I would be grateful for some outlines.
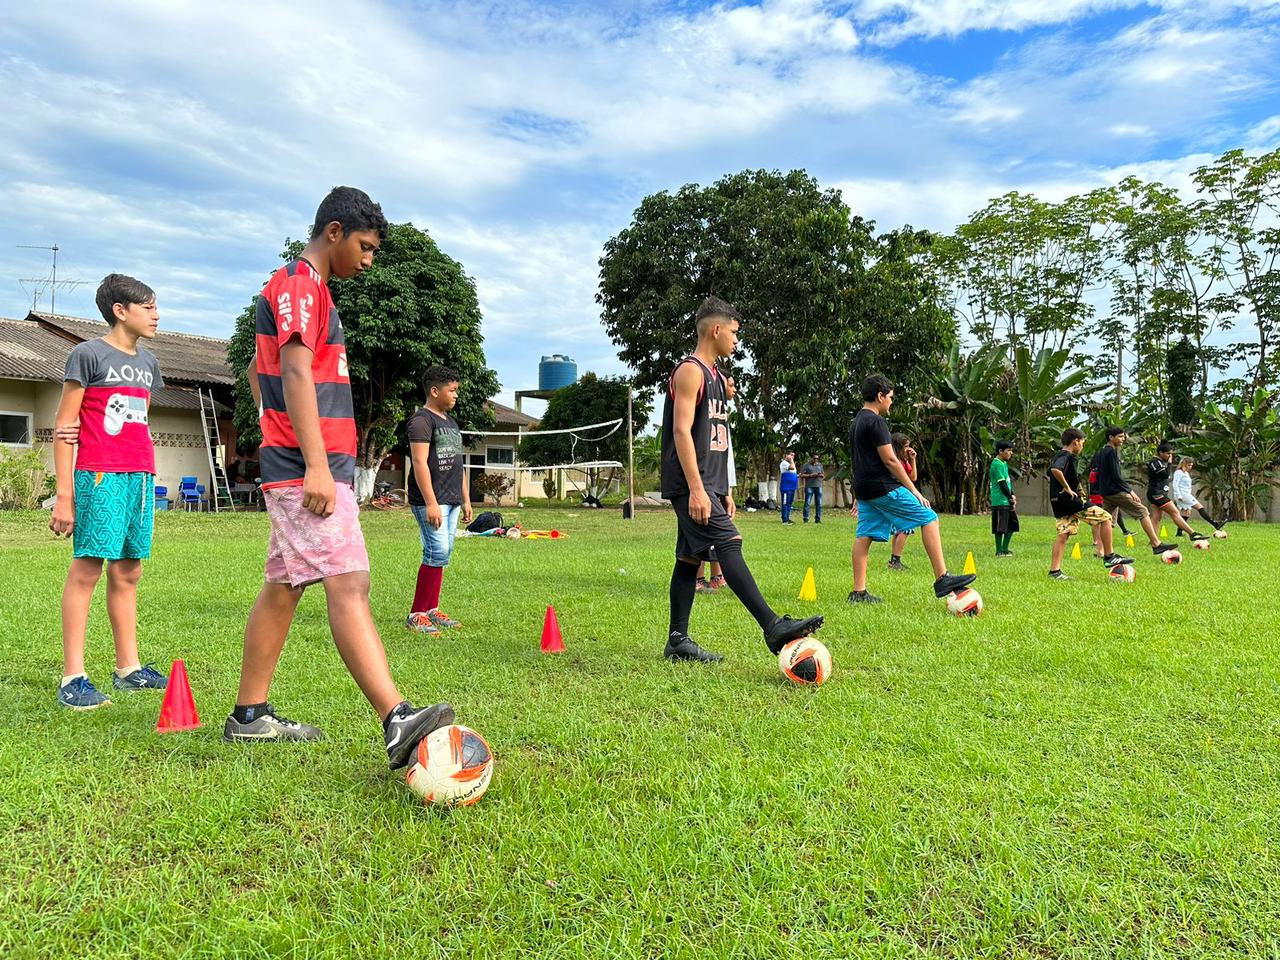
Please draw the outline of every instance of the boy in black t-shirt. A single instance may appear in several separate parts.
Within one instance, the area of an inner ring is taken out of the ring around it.
[[[867,564],[871,542],[888,542],[897,532],[909,533],[919,527],[922,543],[933,567],[935,595],[940,598],[966,587],[976,579],[976,575],[950,575],[946,568],[936,514],[903,468],[894,451],[891,434],[885,418],[894,400],[894,386],[886,377],[877,374],[868,378],[861,387],[864,404],[849,429],[855,494],[858,504],[858,519],[852,556],[853,588],[847,599],[851,603],[880,603],[882,599],[866,591]]]
[[[1114,552],[1111,516],[1102,506],[1086,502],[1080,491],[1076,459],[1084,446],[1085,436],[1079,429],[1069,428],[1062,434],[1062,447],[1049,464],[1050,499],[1058,533],[1052,547],[1050,577],[1057,580],[1071,580],[1060,568],[1067,540],[1078,531],[1080,522],[1084,521],[1097,531],[1103,552],[1103,563],[1108,569],[1115,566],[1133,563],[1133,559],[1121,556]]]
[[[411,451],[412,477],[408,490],[411,509],[418,522],[423,551],[412,608],[406,619],[406,627],[419,633],[436,634],[441,630],[458,628],[462,625],[441,611],[440,602],[444,568],[449,564],[459,520],[470,522],[472,514],[463,440],[458,425],[448,413],[456,406],[459,383],[459,375],[449,367],[437,366],[429,369],[424,379],[428,402],[408,420],[408,437]]]
[[[1183,517],[1173,500],[1172,483],[1174,451],[1174,446],[1167,441],[1159,444],[1156,455],[1147,465],[1148,482],[1147,499],[1157,516],[1164,514],[1170,517],[1178,529],[1178,536],[1188,535],[1192,541],[1209,539],[1206,535],[1194,531]]]

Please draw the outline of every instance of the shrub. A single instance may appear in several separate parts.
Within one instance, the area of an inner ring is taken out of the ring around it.
[[[502,498],[514,488],[514,479],[505,475],[494,473],[484,473],[475,479],[471,485],[472,491],[479,494],[482,499],[492,499],[495,504],[499,504]]]
[[[52,493],[51,475],[45,465],[40,446],[19,450],[6,450],[0,447],[0,509],[34,509]]]

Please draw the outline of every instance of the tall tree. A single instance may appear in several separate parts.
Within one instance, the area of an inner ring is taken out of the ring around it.
[[[354,279],[331,279],[330,287],[343,324],[357,427],[358,494],[369,495],[375,470],[398,440],[409,415],[423,402],[422,376],[432,365],[443,364],[458,370],[461,380],[456,417],[463,426],[479,429],[492,424],[492,414],[484,404],[499,389],[496,373],[485,365],[480,313],[474,285],[459,263],[441,251],[427,233],[407,223],[391,225],[372,266]],[[254,353],[254,304],[250,304],[239,318],[228,354],[239,383],[235,421],[243,436],[258,436],[257,416],[243,376]],[[282,259],[295,259],[305,245],[299,240],[287,242]]]
[[[1274,384],[1280,369],[1280,358],[1276,357],[1275,339],[1280,329],[1280,149],[1254,158],[1237,149],[1225,153],[1214,162],[1198,168],[1192,177],[1205,198],[1204,212],[1214,239],[1213,254],[1241,304],[1250,310],[1254,329],[1254,341],[1238,345],[1249,366],[1247,392]]]
[[[693,313],[702,298],[712,293],[733,303],[745,317],[738,377],[739,403],[749,414],[775,424],[790,416],[775,383],[781,368],[804,360],[790,346],[798,333],[839,323],[844,292],[862,271],[873,244],[870,224],[852,216],[837,190],[824,190],[805,172],[748,171],[726,177],[705,188],[690,183],[673,194],[662,192],[643,199],[630,225],[606,243],[601,262],[599,301],[605,330],[620,347],[619,357],[636,371],[636,385],[642,389],[663,388],[674,364],[691,351],[694,342]]]
[[[1012,192],[991,201],[957,229],[954,235],[938,245],[939,256],[952,287],[954,308],[981,342],[1028,346],[1033,352],[1045,347],[1062,349],[1078,342],[1089,332],[1086,326],[1096,311],[1089,294],[1102,275],[1106,258],[1106,228],[1097,215],[1102,196],[1095,194],[1071,198],[1060,204],[1048,203],[1028,194]]]

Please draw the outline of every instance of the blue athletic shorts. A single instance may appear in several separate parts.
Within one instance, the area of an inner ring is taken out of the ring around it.
[[[936,514],[932,509],[925,507],[905,488],[900,487],[874,500],[858,500],[858,517],[855,537],[867,537],[877,542],[888,542],[895,533],[909,533],[938,519]]]
[[[154,509],[154,476],[145,472],[111,473],[77,469],[74,474],[74,489],[75,523],[73,530],[73,557],[98,558],[109,560],[147,558],[151,553]]]

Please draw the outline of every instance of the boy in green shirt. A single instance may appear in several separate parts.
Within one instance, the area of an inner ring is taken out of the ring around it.
[[[1020,529],[1016,509],[1017,499],[1013,492],[1007,464],[1013,453],[1013,445],[1010,441],[1000,440],[995,444],[995,456],[989,469],[992,530],[995,539],[996,557],[1009,557],[1014,555],[1009,549],[1012,535]]]

